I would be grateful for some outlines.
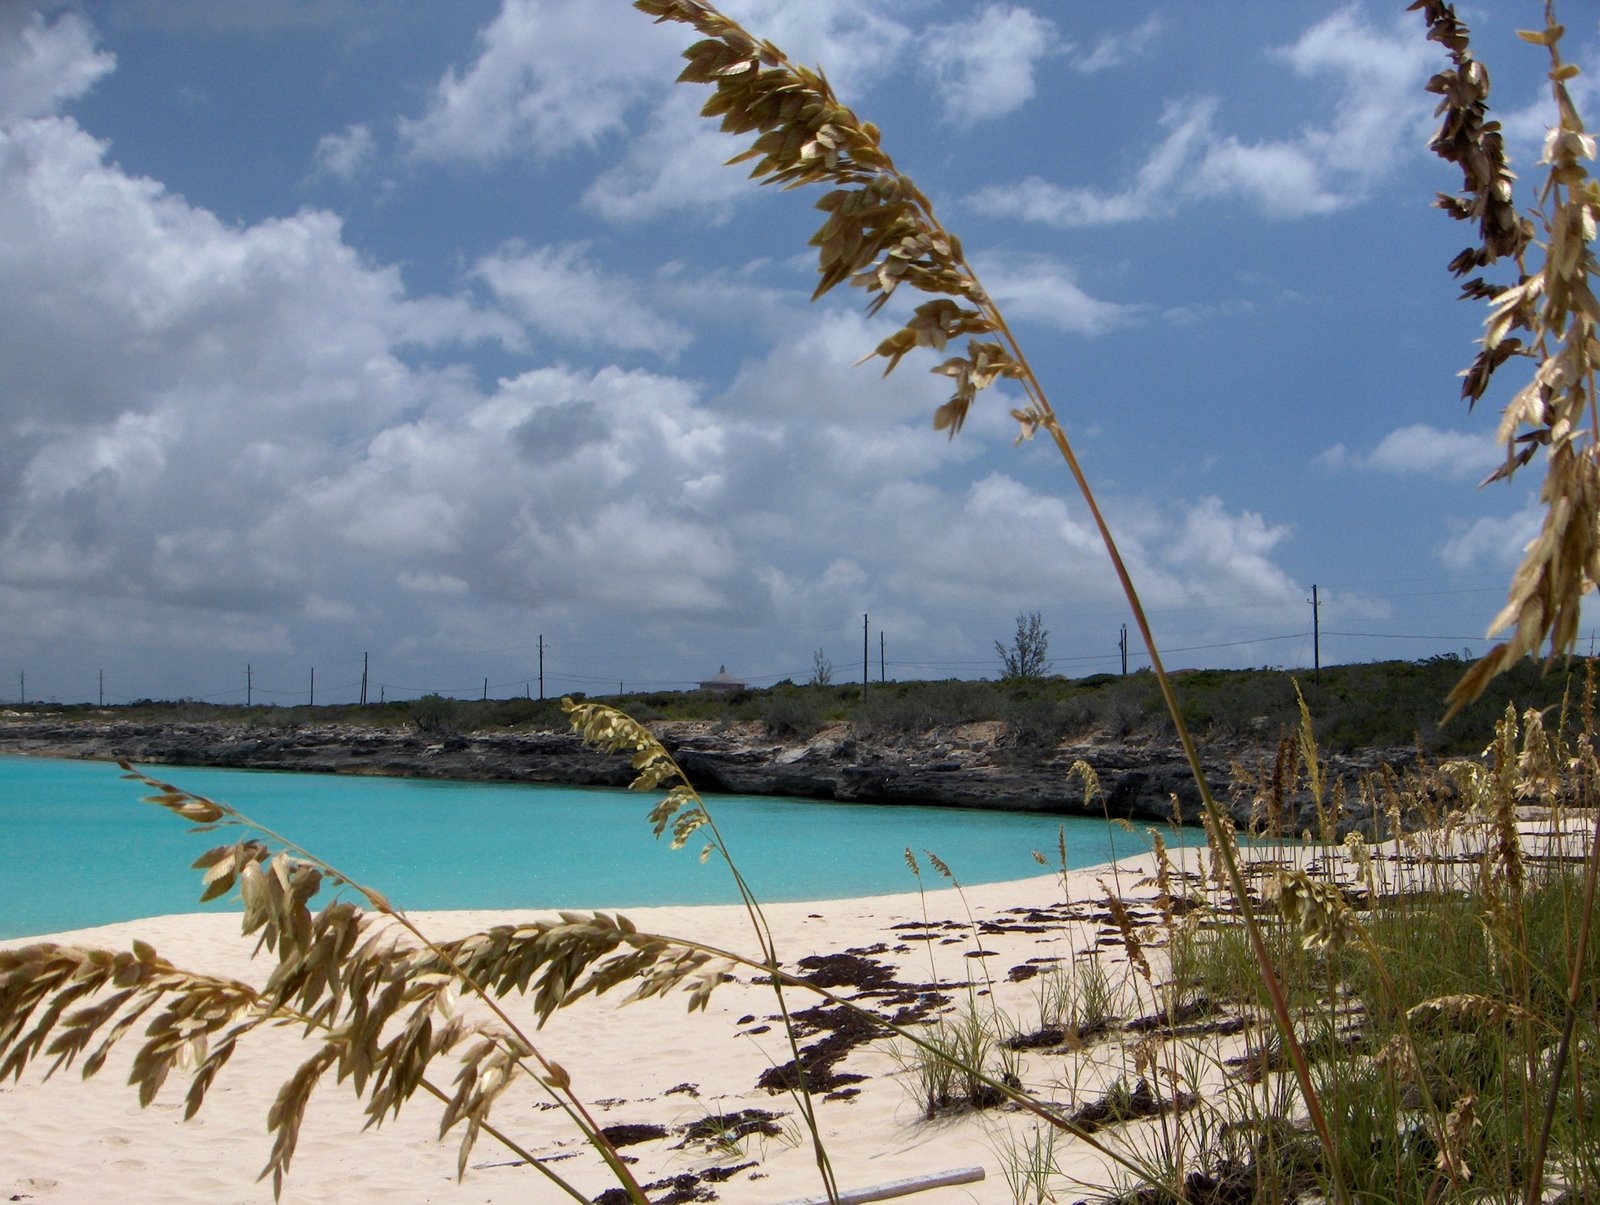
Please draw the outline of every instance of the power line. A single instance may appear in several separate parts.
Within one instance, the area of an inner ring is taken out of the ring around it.
[[[1453,635],[1358,632],[1330,632],[1325,634],[1352,638],[1414,640],[1460,642],[1477,642],[1486,639],[1481,633],[1469,636]]]

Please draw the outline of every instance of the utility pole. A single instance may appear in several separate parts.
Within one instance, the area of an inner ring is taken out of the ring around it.
[[[99,672],[99,706],[104,708],[104,681],[103,668]]]
[[[862,702],[865,703],[869,674],[869,633],[868,614],[863,614],[863,674],[861,696]]]
[[[19,704],[26,704],[25,671],[19,671]]]
[[[251,706],[252,698],[252,666],[247,662],[247,707]]]
[[[1125,622],[1120,627],[1119,646],[1121,658],[1121,676],[1126,677],[1128,672],[1128,639],[1127,626]]]
[[[487,701],[488,678],[485,676],[483,683],[482,701]]]
[[[883,631],[880,628],[880,682],[886,682],[885,644]]]
[[[314,706],[315,678],[315,670],[313,665],[310,670],[310,681],[309,706]]]
[[[1318,587],[1314,583],[1310,602],[1313,612],[1314,677],[1314,681],[1320,681],[1320,604],[1318,596]]]
[[[540,701],[544,701],[545,697],[544,670],[544,647],[542,635],[541,633],[538,638],[538,678],[540,686],[540,693],[539,697]]]
[[[363,669],[360,692],[360,705],[365,706],[368,701],[368,653],[364,652],[363,657]]]

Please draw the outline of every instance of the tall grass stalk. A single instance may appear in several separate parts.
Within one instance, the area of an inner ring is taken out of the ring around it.
[[[913,319],[871,353],[887,360],[886,375],[915,347],[944,348],[954,336],[970,334],[967,356],[950,357],[933,370],[955,381],[955,394],[935,412],[934,426],[957,435],[978,392],[1005,378],[1019,383],[1027,405],[1012,411],[1024,440],[1044,431],[1057,448],[1092,519],[1128,603],[1208,818],[1219,822],[1223,812],[1213,796],[1139,594],[1099,502],[1043,386],[1004,315],[962,253],[960,241],[943,226],[928,199],[881,148],[878,130],[841,104],[822,75],[794,65],[773,43],[760,41],[710,5],[693,0],[636,0],[636,7],[662,21],[687,23],[704,37],[683,56],[690,61],[678,79],[713,86],[714,94],[701,111],[732,134],[756,133],[752,146],[729,162],[755,161],[750,176],[791,188],[807,184],[835,185],[818,205],[830,216],[811,242],[819,248],[819,281],[814,298],[847,281],[872,295],[869,312],[878,311],[902,283],[939,298],[917,307]],[[1338,1158],[1284,999],[1251,910],[1236,856],[1228,849],[1223,865],[1271,998],[1274,1016],[1299,1078],[1310,1117],[1331,1162]],[[1345,1200],[1342,1177],[1334,1167],[1335,1196]]]
[[[682,770],[649,729],[619,710],[602,705],[564,699],[562,704],[574,729],[590,744],[615,752],[628,752],[638,773],[630,787],[637,790],[665,789],[667,793],[650,815],[658,838],[671,827],[673,849],[682,847],[691,835],[703,828],[709,838],[707,853],[713,852],[725,863],[733,879],[761,952],[761,967],[771,982],[795,1072],[796,1088],[794,1095],[810,1139],[819,1175],[830,1200],[837,1197],[838,1189],[815,1110],[816,1102],[808,1087],[805,1064],[784,990],[784,978],[771,929],[758,900],[739,870],[711,813]]]

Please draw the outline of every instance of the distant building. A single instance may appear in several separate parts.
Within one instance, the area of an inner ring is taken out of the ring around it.
[[[720,667],[718,673],[712,677],[699,683],[699,689],[704,690],[722,692],[736,692],[746,689],[746,684],[728,675],[725,665]]]

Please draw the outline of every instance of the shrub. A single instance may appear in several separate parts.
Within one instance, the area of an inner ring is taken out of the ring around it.
[[[459,735],[464,708],[458,701],[435,694],[428,694],[414,701],[410,707],[411,721],[419,732],[427,736],[445,738]]]

